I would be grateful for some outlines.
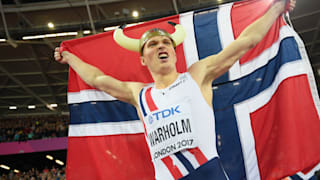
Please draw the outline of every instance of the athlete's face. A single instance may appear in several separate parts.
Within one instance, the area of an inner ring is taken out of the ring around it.
[[[176,56],[172,41],[169,37],[165,36],[155,36],[150,39],[145,43],[143,51],[143,55],[141,58],[141,63],[146,66],[151,70],[160,70],[164,68],[169,67],[175,66],[176,60]]]

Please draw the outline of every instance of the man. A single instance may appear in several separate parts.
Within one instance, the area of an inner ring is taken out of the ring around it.
[[[146,138],[155,170],[156,179],[227,179],[227,178],[220,164],[215,144],[215,128],[214,117],[212,107],[212,81],[224,73],[243,55],[263,38],[277,17],[283,13],[286,4],[284,0],[275,2],[263,16],[246,28],[236,40],[218,54],[210,56],[200,61],[193,64],[186,72],[181,74],[176,71],[176,61],[175,46],[179,44],[174,38],[163,30],[155,29],[146,32],[142,37],[138,49],[141,55],[141,64],[147,67],[154,81],[153,85],[136,82],[122,82],[110,76],[105,75],[102,71],[84,62],[74,55],[64,50],[61,57],[60,48],[56,48],[54,56],[57,61],[61,63],[68,63],[87,84],[105,92],[120,100],[131,104],[136,107],[138,114],[144,125]],[[295,7],[295,0],[290,0],[290,11]]]

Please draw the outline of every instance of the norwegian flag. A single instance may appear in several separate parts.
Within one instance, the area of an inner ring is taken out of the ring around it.
[[[311,177],[315,170],[319,169],[320,155],[320,134],[319,99],[311,67],[303,43],[294,30],[285,23],[283,19],[279,18],[262,41],[245,55],[226,73],[213,82],[213,103],[216,122],[217,148],[224,168],[230,179],[246,179],[250,180],[265,179],[279,179],[296,174],[305,179]],[[154,173],[148,149],[143,134],[144,130],[133,106],[119,101],[111,96],[86,85],[74,71],[70,68],[68,95],[68,100],[70,111],[70,119],[67,165],[67,179],[154,179]],[[261,0],[254,0],[227,4],[214,9],[191,12],[147,22],[133,27],[125,28],[124,33],[133,38],[138,38],[147,30],[155,27],[164,29],[171,33],[175,30],[166,21],[171,21],[182,24],[187,32],[187,37],[183,44],[176,48],[178,61],[177,68],[179,72],[185,72],[190,65],[210,55],[216,54],[238,37],[242,30],[259,17],[268,9],[272,2]],[[63,42],[62,46],[90,64],[94,65],[109,75],[123,81],[135,81],[148,83],[153,81],[147,69],[140,65],[139,53],[131,52],[118,46],[113,39],[112,32],[107,32],[96,35]]]

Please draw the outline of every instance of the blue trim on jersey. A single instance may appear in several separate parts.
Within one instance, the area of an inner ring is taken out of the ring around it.
[[[189,172],[191,172],[195,170],[195,169],[190,162],[181,152],[178,152],[173,155],[177,155],[176,156],[185,167]]]
[[[89,102],[88,102],[76,104],[71,104],[69,105],[70,115],[70,124],[81,124],[89,123],[112,122],[120,122],[134,120],[139,120],[135,107],[127,103],[119,101],[97,101],[93,103]]]
[[[181,180],[216,180],[227,180],[227,177],[226,177],[220,162],[219,158],[215,157],[204,164],[186,176],[180,179]]]
[[[139,101],[141,109],[141,110],[142,111],[144,118],[147,114],[144,107],[142,99],[142,95],[145,88],[141,89],[141,90],[139,94]]]
[[[222,49],[222,44],[221,46],[220,40],[217,21],[217,11],[211,11],[213,12],[208,12],[199,14],[195,13],[194,18],[194,30],[197,47],[199,58],[200,59],[202,59],[215,54],[219,53]],[[228,72],[227,72],[215,80],[214,79],[214,84],[222,83],[228,81],[229,77]]]

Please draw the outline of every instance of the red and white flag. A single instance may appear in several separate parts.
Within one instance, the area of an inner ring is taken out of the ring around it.
[[[312,70],[303,43],[295,31],[280,17],[274,24],[264,39],[254,48],[246,54],[226,73],[213,82],[213,103],[216,122],[217,148],[224,168],[230,179],[246,179],[250,180],[265,179],[278,179],[298,173],[302,178],[310,178],[315,169],[319,169],[320,155],[320,138],[319,99]],[[143,134],[144,129],[133,106],[119,101],[112,96],[86,85],[74,71],[70,68],[68,94],[68,100],[70,111],[70,119],[67,164],[67,179],[154,179],[154,173],[148,149]],[[242,30],[259,17],[268,9],[272,2],[261,0],[254,0],[227,4],[214,9],[196,12],[189,12],[148,22],[124,29],[124,34],[137,39],[147,30],[155,27],[164,29],[171,33],[175,30],[167,21],[171,21],[182,24],[187,32],[187,37],[183,44],[176,48],[178,61],[177,68],[179,72],[185,72],[190,65],[212,54],[216,54],[238,37]],[[94,65],[109,75],[123,81],[135,81],[147,83],[152,82],[152,78],[146,68],[141,66],[138,53],[126,50],[116,44],[113,38],[113,32],[106,32],[100,34],[63,42],[62,46],[90,64]]]

